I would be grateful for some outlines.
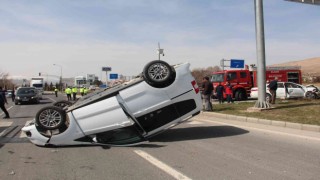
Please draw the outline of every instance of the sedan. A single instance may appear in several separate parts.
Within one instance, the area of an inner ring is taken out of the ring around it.
[[[16,94],[15,101],[14,101],[16,105],[23,103],[39,103],[40,101],[40,99],[38,91],[33,87],[21,87],[17,89]]]
[[[151,137],[164,131],[200,113],[202,106],[201,98],[197,84],[191,73],[189,62],[171,66],[167,63],[159,60],[149,62],[144,68],[143,72],[134,79],[129,82],[118,85],[111,88],[103,89],[84,96],[74,103],[67,101],[63,101],[57,102],[52,106],[45,107],[37,112],[34,122],[26,126],[22,129],[33,144],[41,146],[47,146],[52,145],[56,146],[73,145],[99,145],[126,146],[133,145],[146,141]]]
[[[304,98],[314,98],[314,88],[310,87],[306,88],[308,87],[302,85],[290,82],[278,82],[278,89],[277,87],[276,97],[282,99]],[[250,97],[253,98],[258,98],[258,87],[255,87],[251,89]],[[266,90],[266,101],[269,102],[270,102],[271,98],[271,94],[268,88]]]

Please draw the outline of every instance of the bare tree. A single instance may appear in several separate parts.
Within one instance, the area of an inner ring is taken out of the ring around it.
[[[13,84],[11,79],[8,79],[9,74],[8,73],[0,72],[0,86],[1,86],[5,89],[12,89],[14,88],[14,84]]]
[[[198,84],[201,84],[202,80],[203,77],[207,76],[211,77],[213,72],[216,72],[221,70],[219,66],[215,66],[213,67],[201,68],[197,68],[192,70],[192,74]]]

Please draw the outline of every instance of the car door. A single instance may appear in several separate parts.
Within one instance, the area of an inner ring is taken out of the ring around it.
[[[304,91],[302,87],[294,83],[288,82],[286,83],[285,84],[287,89],[288,97],[289,98],[293,98],[304,97]]]
[[[287,95],[285,87],[283,82],[278,82],[278,87],[276,93],[277,91],[276,96],[278,98],[282,98],[283,99],[287,98]]]

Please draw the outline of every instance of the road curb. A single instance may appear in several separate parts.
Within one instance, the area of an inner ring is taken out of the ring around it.
[[[316,125],[312,125],[306,124],[296,123],[281,121],[272,120],[255,118],[251,117],[242,116],[230,115],[225,114],[221,113],[211,112],[201,112],[200,116],[201,115],[211,117],[223,118],[226,119],[235,120],[243,122],[254,123],[268,125],[274,126],[283,127],[294,129],[304,130],[305,131],[320,132],[320,126]]]

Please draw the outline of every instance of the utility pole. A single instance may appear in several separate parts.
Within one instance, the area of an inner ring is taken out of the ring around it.
[[[266,70],[265,51],[265,47],[264,28],[263,7],[263,0],[255,0],[255,14],[256,36],[257,66],[257,70],[258,90],[259,88],[258,95],[258,101],[256,102],[254,107],[264,109],[272,107],[268,104],[270,103],[266,102]]]

